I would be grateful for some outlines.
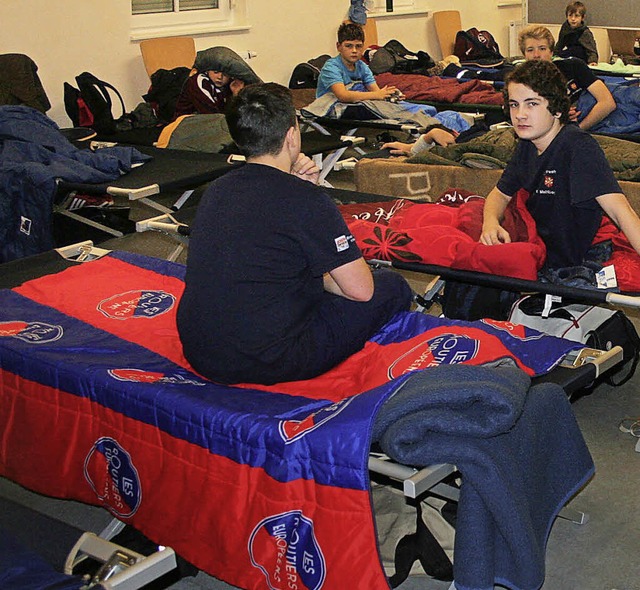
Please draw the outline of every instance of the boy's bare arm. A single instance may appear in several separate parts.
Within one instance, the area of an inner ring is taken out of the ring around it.
[[[336,295],[355,301],[369,301],[373,295],[374,291],[374,284],[372,275],[369,266],[362,257],[345,264],[325,274],[323,280],[325,290]]]
[[[604,119],[608,115],[616,109],[616,103],[611,93],[602,80],[596,80],[586,89],[596,101],[596,103],[588,114],[579,124],[581,128],[587,130],[597,123]]]
[[[456,138],[459,134],[455,131],[450,131],[439,128],[435,128],[429,130],[426,134],[422,135],[415,143],[405,143],[396,141],[383,144],[380,149],[389,149],[391,154],[396,155],[416,154],[428,149],[434,145],[447,146],[455,143]]]
[[[481,236],[479,241],[483,244],[488,245],[494,245],[502,243],[510,243],[511,239],[510,234],[501,225],[505,210],[511,198],[507,195],[503,193],[495,186],[486,198],[483,211],[483,223]]]
[[[619,227],[636,251],[640,254],[640,219],[635,211],[631,206],[624,194],[620,193],[612,193],[598,196],[596,199],[602,208],[615,224]]]

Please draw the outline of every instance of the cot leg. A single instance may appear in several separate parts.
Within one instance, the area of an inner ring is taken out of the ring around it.
[[[67,557],[64,568],[65,573],[71,575],[75,566],[87,556],[104,564],[93,577],[92,582],[107,590],[133,590],[141,588],[177,567],[175,552],[169,547],[163,547],[147,557],[101,538],[92,533],[85,532],[80,538]]]
[[[566,506],[558,513],[558,517],[569,520],[574,523],[580,525],[586,524],[588,521],[588,514]]]
[[[114,517],[105,528],[100,532],[98,536],[103,539],[110,540],[122,531],[126,527],[125,523],[121,521]]]
[[[124,234],[120,231],[100,223],[79,215],[71,211],[63,209],[56,208],[55,210],[60,214],[94,228],[110,234],[116,237],[122,237]]]

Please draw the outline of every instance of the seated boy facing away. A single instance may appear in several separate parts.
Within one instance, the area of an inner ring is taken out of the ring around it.
[[[338,36],[337,47],[339,55],[326,61],[320,72],[316,93],[316,99],[331,91],[341,103],[354,103],[365,100],[383,100],[402,96],[395,86],[386,86],[380,89],[368,65],[362,61],[364,50],[364,32],[360,25],[352,23],[342,23],[338,30]],[[362,83],[367,91],[350,90],[349,86],[357,82]]]
[[[507,77],[505,87],[505,102],[508,106],[512,123],[520,140],[515,152],[494,189],[488,195],[485,203],[481,242],[488,245],[494,245],[511,242],[511,237],[501,224],[507,204],[523,188],[526,192],[525,203],[536,224],[537,230],[547,249],[546,268],[557,269],[583,265],[605,213],[624,233],[636,251],[640,253],[640,220],[622,192],[596,140],[589,134],[575,125],[569,124],[569,105],[564,78],[550,61],[532,60],[520,65]]]
[[[197,73],[189,77],[185,83],[176,103],[174,119],[183,115],[224,113],[228,100],[235,95],[247,84],[261,82],[259,78],[248,64],[237,54],[229,48],[217,46],[198,52],[193,66]]]
[[[598,61],[598,53],[595,39],[592,32],[585,24],[586,8],[582,2],[575,1],[568,4],[565,11],[566,20],[561,27],[556,45],[555,55],[565,58],[572,57],[576,57],[584,61],[590,65],[597,65]]]
[[[214,181],[203,196],[192,229],[185,281],[186,287],[177,312],[177,325],[185,356],[198,373],[220,383],[250,382],[267,384],[310,378],[326,371],[362,348],[368,339],[398,311],[409,309],[413,292],[403,278],[392,271],[371,272],[332,199],[316,185],[319,170],[309,158],[300,153],[300,132],[290,91],[276,83],[247,85],[230,103],[226,115],[229,131],[248,163]]]

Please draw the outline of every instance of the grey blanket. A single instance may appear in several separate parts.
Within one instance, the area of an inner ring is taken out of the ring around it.
[[[498,583],[514,590],[537,590],[544,582],[546,541],[552,524],[559,510],[593,475],[594,465],[575,419],[566,395],[560,386],[544,383],[530,388],[529,378],[518,369],[450,365],[414,373],[401,385],[379,411],[374,427],[374,438],[391,458],[399,462],[419,467],[440,463],[455,463],[462,475],[455,540],[454,573],[457,590],[490,590]]]
[[[184,117],[172,132],[166,147],[174,149],[203,152],[217,153],[227,146],[233,143],[224,114],[217,113],[213,114],[195,114]]]
[[[439,124],[439,120],[422,112],[406,108],[401,104],[383,100],[365,100],[356,103],[371,112],[371,119],[383,120],[393,123],[411,123],[424,127]],[[348,107],[354,106],[350,103],[341,103],[332,92],[328,92],[300,110],[303,116],[316,117],[341,118]]]

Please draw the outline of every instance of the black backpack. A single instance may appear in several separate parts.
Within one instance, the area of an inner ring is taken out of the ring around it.
[[[475,27],[464,31],[457,31],[454,48],[454,55],[458,57],[462,64],[485,66],[494,66],[501,65],[505,59],[500,52],[499,47],[492,34],[485,30],[479,30]]]
[[[377,75],[386,72],[397,74],[415,74],[428,75],[428,70],[434,67],[435,63],[426,51],[411,52],[398,41],[393,38],[382,47],[370,52],[371,56],[369,65],[373,73]]]
[[[142,98],[151,105],[156,116],[161,122],[167,123],[173,120],[176,104],[185,83],[188,79],[191,71],[189,67],[177,67],[170,70],[163,69],[159,69],[151,75],[151,85],[148,92]]]
[[[320,72],[323,66],[330,56],[326,54],[324,54],[318,57],[296,65],[292,73],[289,83],[289,88],[294,89],[317,88],[317,83]]]
[[[117,119],[113,117],[112,110],[113,102],[110,94],[110,90],[119,100],[122,111],[120,118],[126,114],[123,98],[117,89],[110,84],[99,79],[89,72],[83,72],[75,78],[78,88],[64,82],[64,103],[67,114],[75,127],[90,127],[100,134],[114,134],[117,130],[116,123]]]

